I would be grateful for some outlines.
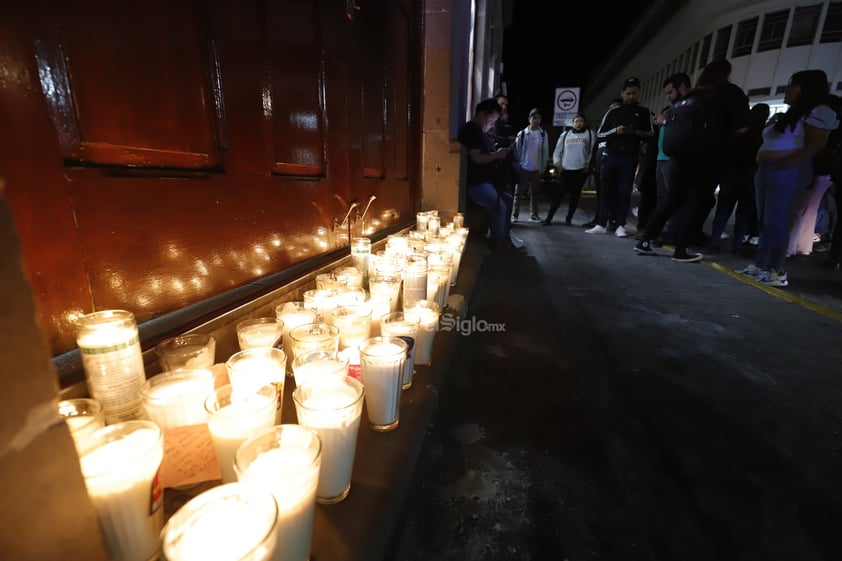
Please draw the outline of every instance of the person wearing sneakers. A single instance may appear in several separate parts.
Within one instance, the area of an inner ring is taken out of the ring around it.
[[[571,226],[573,216],[577,208],[583,186],[591,168],[591,161],[594,152],[593,148],[595,138],[592,132],[585,127],[586,122],[583,114],[576,114],[573,121],[573,128],[561,134],[556,144],[553,154],[553,164],[560,174],[560,187],[554,195],[543,225],[547,226],[551,224],[553,216],[559,207],[564,194],[569,194],[569,202],[565,223]]]
[[[529,125],[518,133],[513,144],[515,160],[520,170],[520,174],[515,190],[513,202],[512,222],[516,222],[519,216],[520,206],[520,197],[528,192],[530,211],[530,222],[540,222],[536,200],[537,192],[541,184],[541,177],[549,159],[549,145],[547,132],[541,127],[542,115],[536,107],[529,112]]]
[[[596,136],[606,142],[605,155],[600,167],[602,192],[600,198],[597,225],[587,230],[587,234],[604,234],[609,232],[608,216],[615,216],[617,225],[611,224],[616,237],[628,237],[625,226],[630,204],[633,183],[637,166],[641,142],[654,135],[649,109],[639,104],[640,82],[637,77],[629,77],[623,83],[621,91],[622,105],[608,110],[604,116]]]
[[[807,189],[813,177],[812,159],[826,144],[830,132],[840,124],[837,115],[825,102],[829,91],[828,80],[824,70],[812,69],[797,72],[792,75],[784,93],[784,103],[789,105],[789,109],[763,130],[763,142],[757,154],[758,168],[755,178],[758,217],[761,228],[755,262],[738,271],[769,286],[778,287],[788,286],[788,276],[783,267],[786,257],[794,205],[800,194]]]
[[[749,118],[748,98],[739,86],[728,81],[731,71],[731,64],[723,58],[707,64],[699,77],[696,86],[674,104],[668,113],[665,124],[664,148],[670,157],[670,177],[666,200],[657,207],[639,241],[634,247],[634,251],[641,255],[654,254],[651,243],[661,234],[665,223],[679,211],[681,216],[676,244],[672,260],[680,262],[696,262],[703,258],[702,253],[690,252],[689,248],[711,209],[710,203],[724,168],[732,159],[738,139],[748,130]]]

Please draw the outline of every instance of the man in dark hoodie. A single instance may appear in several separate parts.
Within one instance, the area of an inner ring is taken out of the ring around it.
[[[596,137],[606,142],[604,159],[601,165],[601,182],[602,190],[597,224],[585,232],[589,234],[602,234],[609,233],[608,217],[613,216],[617,223],[610,225],[617,237],[627,237],[625,226],[630,204],[631,195],[641,142],[654,135],[649,109],[638,104],[640,81],[635,77],[629,77],[623,83],[621,91],[622,105],[609,109],[604,116]]]

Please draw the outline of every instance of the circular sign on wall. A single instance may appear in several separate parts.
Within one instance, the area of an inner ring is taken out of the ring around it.
[[[559,91],[556,97],[556,107],[562,112],[569,112],[578,106],[578,97],[577,93],[569,89],[564,89]]]

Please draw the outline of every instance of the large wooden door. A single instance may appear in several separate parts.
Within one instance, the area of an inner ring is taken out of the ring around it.
[[[10,200],[45,328],[56,354],[75,348],[70,322],[81,313],[108,308],[130,309],[144,322],[222,294],[347,246],[347,228],[333,228],[355,198],[363,203],[375,196],[366,224],[371,235],[412,221],[417,206],[420,108],[420,11],[416,2],[370,1],[349,22],[344,15],[345,3],[328,0],[266,0],[173,2],[158,0],[132,5],[104,0],[14,1],[0,6],[0,52],[7,53],[6,75],[0,84],[0,151]]]

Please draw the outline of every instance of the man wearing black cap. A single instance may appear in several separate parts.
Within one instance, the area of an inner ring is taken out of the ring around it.
[[[536,191],[540,188],[542,174],[547,164],[549,156],[549,144],[547,134],[541,127],[542,116],[539,109],[533,108],[529,114],[529,125],[518,133],[513,144],[514,149],[514,157],[520,172],[516,187],[513,201],[512,222],[516,222],[519,216],[520,204],[519,200],[520,196],[528,192],[530,211],[530,222],[540,222],[536,200]]]
[[[649,109],[638,104],[640,81],[635,77],[629,77],[623,83],[621,91],[622,105],[609,109],[604,116],[596,137],[606,142],[604,158],[601,165],[601,181],[602,191],[597,225],[585,231],[589,234],[603,234],[609,232],[609,217],[612,221],[612,228],[616,226],[614,232],[617,237],[627,237],[625,226],[630,204],[631,195],[640,149],[640,143],[654,135]]]

